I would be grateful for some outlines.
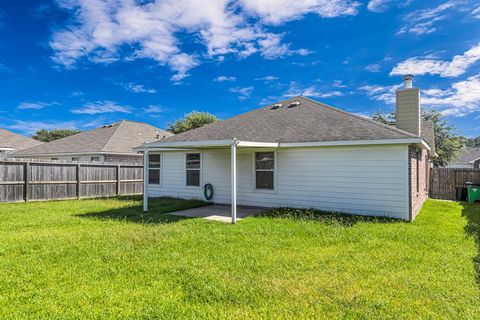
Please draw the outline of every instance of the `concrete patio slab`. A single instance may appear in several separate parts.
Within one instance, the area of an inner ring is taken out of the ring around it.
[[[168,213],[168,214],[188,217],[201,218],[214,221],[218,221],[227,223],[231,223],[231,207],[222,205],[210,205],[207,206],[189,209],[173,212]],[[237,206],[237,220],[241,220],[243,218],[256,215],[269,209],[263,208],[247,207]]]

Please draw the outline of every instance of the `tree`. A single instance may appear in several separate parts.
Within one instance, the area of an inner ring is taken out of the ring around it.
[[[43,142],[48,142],[52,141],[73,135],[81,132],[80,130],[72,129],[54,129],[50,130],[46,129],[40,129],[42,130],[37,130],[35,134],[32,138]]]
[[[461,150],[465,142],[464,138],[455,134],[455,128],[447,123],[443,118],[441,113],[436,108],[422,111],[421,116],[424,121],[432,121],[434,125],[435,149],[438,157],[433,160],[434,165],[443,167],[456,160],[460,157]],[[395,113],[384,114],[380,112],[376,112],[372,117],[373,120],[386,124],[395,124]]]
[[[468,147],[480,147],[480,136],[473,138],[466,138],[465,141],[465,145]]]
[[[168,131],[173,132],[171,133],[177,134],[201,127],[205,125],[213,123],[218,120],[216,116],[210,113],[206,112],[198,112],[194,111],[185,115],[184,118],[176,120],[175,122],[169,124]]]
[[[376,121],[385,124],[390,125],[394,125],[396,121],[395,118],[395,113],[393,112],[386,114],[382,113],[381,111],[377,111],[371,118]]]

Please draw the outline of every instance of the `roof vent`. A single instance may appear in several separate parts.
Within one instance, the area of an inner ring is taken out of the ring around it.
[[[278,103],[273,105],[272,104],[271,110],[280,109],[278,108],[282,107],[282,104]]]
[[[287,107],[290,108],[296,107],[300,105],[300,102],[293,102]]]

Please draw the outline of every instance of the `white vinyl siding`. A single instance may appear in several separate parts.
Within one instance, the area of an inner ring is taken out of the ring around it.
[[[245,205],[267,207],[287,206],[292,207],[311,207],[326,210],[369,215],[383,215],[408,219],[408,154],[406,145],[394,146],[325,147],[321,148],[283,148],[275,152],[275,192],[263,192],[255,189],[254,152],[263,152],[263,149],[247,150],[238,149],[237,164],[237,200],[239,205]],[[226,204],[230,204],[230,150],[206,150],[202,152],[201,188],[193,189],[185,186],[185,152],[175,151],[163,153],[163,169],[162,186],[148,186],[149,196],[171,196],[175,197],[203,199],[203,184],[212,183],[214,190],[213,202]]]

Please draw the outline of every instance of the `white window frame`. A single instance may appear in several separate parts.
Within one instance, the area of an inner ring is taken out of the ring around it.
[[[277,160],[278,154],[276,150],[266,149],[268,150],[264,150],[254,151],[252,154],[252,172],[253,190],[254,192],[263,193],[277,193],[277,178],[278,162]],[[274,155],[274,169],[272,170],[259,169],[258,171],[273,171],[273,189],[258,189],[256,185],[256,153],[262,153],[265,152],[272,152]]]
[[[152,170],[158,170],[159,172],[159,183],[157,184],[153,184],[149,183],[149,176],[146,177],[148,186],[155,186],[160,187],[162,186],[163,176],[163,157],[164,159],[163,153],[149,153],[148,156],[147,163],[148,167],[147,170],[148,176],[151,169]],[[149,159],[150,155],[159,155],[160,157],[160,167],[158,168],[150,168],[150,163]]]
[[[203,164],[203,156],[202,152],[185,152],[184,157],[184,180],[185,188],[188,189],[198,189],[202,188],[202,184],[203,178],[202,180]],[[187,185],[187,170],[197,170],[199,171],[199,185],[197,186],[191,186]],[[199,154],[200,164],[200,165],[198,169],[193,169],[189,168],[187,169],[187,155],[190,154]]]

